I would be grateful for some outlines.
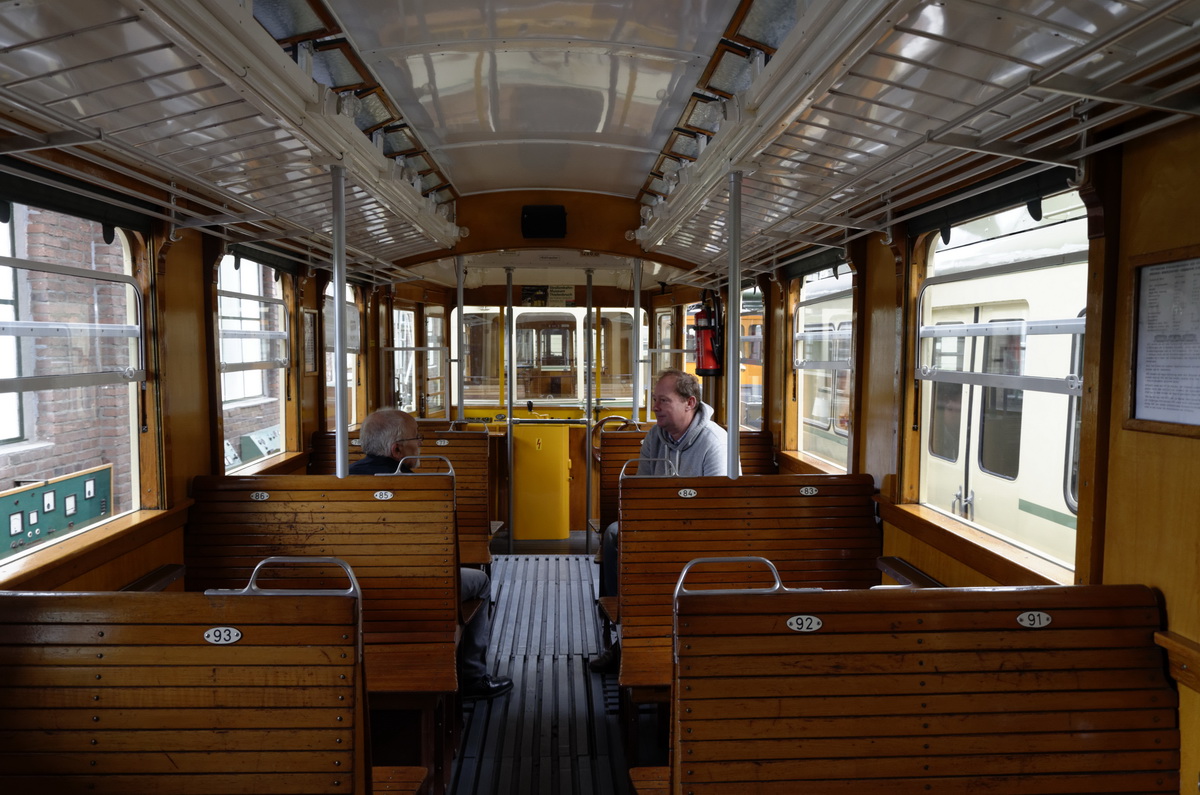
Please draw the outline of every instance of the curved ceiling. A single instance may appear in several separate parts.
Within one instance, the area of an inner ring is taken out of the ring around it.
[[[415,278],[414,263],[453,257],[462,233],[455,210],[459,200],[517,191],[585,191],[641,206],[641,226],[616,230],[643,259],[695,263],[686,279],[706,285],[724,280],[736,208],[744,272],[763,272],[805,251],[833,248],[881,231],[987,175],[1080,166],[1092,154],[1200,113],[1200,0],[660,0],[255,0],[250,11],[238,0],[57,0],[6,5],[0,26],[0,174],[40,166],[45,180],[85,193],[97,186],[152,204],[151,214],[179,228],[197,228],[231,243],[268,247],[307,266],[330,267],[335,174],[345,174],[348,266],[359,281],[382,284]]]

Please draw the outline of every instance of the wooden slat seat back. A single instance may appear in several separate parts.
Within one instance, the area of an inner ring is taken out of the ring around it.
[[[0,689],[0,775],[6,795],[136,794],[217,795],[224,793],[367,793],[360,691],[361,664],[357,647],[357,599],[350,596],[209,595],[183,592],[11,593],[0,594],[0,652],[4,674]],[[204,639],[209,630],[227,637],[230,629],[242,633],[235,643],[215,644]]]
[[[643,426],[643,429],[602,430],[599,435],[599,461],[598,516],[597,531],[602,532],[612,523],[618,521],[619,488],[620,474],[627,461],[639,458],[641,444],[651,426]],[[636,472],[636,465],[630,464],[630,471]]]
[[[394,476],[213,476],[193,480],[194,503],[184,539],[188,589],[243,587],[255,562],[269,555],[330,556],[342,559],[352,567],[362,588],[364,638],[367,645],[368,685],[372,692],[452,692],[458,688],[453,660],[459,617],[459,583],[454,524],[454,480],[450,475],[418,474]],[[278,572],[292,586],[327,587],[336,582],[338,572],[307,569]],[[387,656],[389,665],[374,663]]]
[[[881,553],[881,534],[874,520],[873,479],[865,475],[760,475],[732,479],[724,477],[689,478],[625,477],[620,485],[619,594],[622,652],[620,682],[623,687],[668,687],[670,682],[670,645],[674,586],[686,563],[698,557],[766,556],[775,562],[789,587],[866,588],[881,583],[875,561]],[[692,576],[707,589],[758,587],[766,584],[764,567],[744,563],[709,566]]]
[[[317,431],[312,434],[307,469],[308,474],[325,475],[331,475],[336,474],[336,434],[331,431]],[[349,461],[353,462],[363,456],[359,439],[359,433],[357,428],[348,431],[349,449]]]
[[[777,474],[778,468],[772,433],[765,431],[742,431],[739,436],[739,459],[741,466],[741,474],[746,475]]]
[[[421,452],[423,456],[442,456],[453,466],[456,477],[456,499],[460,562],[467,565],[485,565],[491,562],[489,547],[491,532],[490,512],[491,500],[489,473],[490,442],[487,431],[451,431],[449,421],[421,420],[419,429],[423,439]],[[318,432],[313,435],[308,474],[334,474],[336,462],[334,435],[329,432]],[[355,430],[350,432],[349,462],[353,463],[364,456]],[[425,472],[446,472],[446,467],[431,459],[423,459],[416,469]]]
[[[490,511],[491,499],[489,476],[490,441],[487,431],[438,430],[422,426],[421,458],[417,467],[419,472],[447,472],[446,462],[437,461],[438,457],[445,458],[453,468],[455,476],[456,513],[460,563],[468,565],[482,565],[491,563],[489,548],[491,533]]]
[[[737,595],[682,594],[679,598],[673,709],[673,792],[678,793],[987,793],[991,794],[1179,792],[1178,700],[1153,637],[1163,618],[1154,593],[1142,585],[842,591]]]
[[[651,425],[643,425],[642,429],[624,428],[617,430],[602,430],[599,435],[599,483],[598,496],[599,508],[596,529],[601,532],[613,522],[618,521],[619,483],[622,470],[628,461],[639,458],[641,445]],[[739,458],[744,475],[774,474],[778,472],[773,441],[770,431],[742,432],[739,438]],[[636,466],[631,463],[625,472],[636,475]]]

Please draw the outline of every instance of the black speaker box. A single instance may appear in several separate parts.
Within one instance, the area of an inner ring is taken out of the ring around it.
[[[560,239],[566,236],[566,216],[565,207],[561,205],[527,205],[522,208],[521,221],[521,231],[524,238],[529,239]]]

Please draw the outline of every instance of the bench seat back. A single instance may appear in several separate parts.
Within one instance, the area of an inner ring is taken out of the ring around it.
[[[876,560],[881,553],[881,534],[874,520],[872,478],[858,475],[826,476],[762,475],[732,479],[724,477],[691,478],[625,477],[620,487],[619,578],[618,608],[622,648],[620,683],[623,687],[667,688],[670,684],[670,646],[674,585],[687,562],[699,557],[732,558],[753,555],[774,559],[787,585],[792,587],[867,588],[881,582]],[[760,587],[770,583],[762,566],[733,561],[708,565],[693,575],[694,581],[712,589]]]
[[[620,474],[627,461],[639,458],[641,445],[650,426],[645,426],[644,429],[602,430],[599,435],[599,448],[598,529],[601,533],[612,523],[618,521],[619,492]],[[628,466],[630,472],[636,473],[636,465],[632,464]]]
[[[1176,696],[1153,638],[1163,618],[1155,594],[1143,586],[1071,586],[1055,587],[882,590],[735,595],[682,593],[677,602],[673,718],[674,793],[785,792],[991,793],[1009,795],[1032,793],[1179,792],[1179,740]]]
[[[625,428],[618,430],[602,430],[599,435],[599,487],[598,491],[599,511],[598,530],[602,531],[618,519],[620,476],[624,467],[626,474],[637,474],[636,465],[632,464],[625,468],[627,462],[640,457],[641,444],[652,424],[641,429]],[[743,431],[739,438],[739,457],[743,475],[778,474],[772,435],[767,431]]]
[[[184,540],[188,590],[244,587],[255,562],[271,555],[328,556],[341,558],[353,568],[363,591],[363,625],[366,644],[452,643],[456,640],[459,610],[459,579],[455,539],[454,480],[450,475],[411,475],[391,476],[221,476],[203,477],[193,480],[194,499]],[[344,581],[335,567],[324,572],[307,568],[278,571],[292,586],[335,587]]]
[[[453,468],[455,477],[456,518],[459,544],[460,562],[467,564],[486,564],[492,562],[488,549],[491,537],[491,523],[490,519],[491,493],[489,476],[490,462],[490,442],[488,431],[438,430],[422,426],[421,455],[432,457],[421,459],[418,468],[420,472],[447,472],[446,464],[434,457],[444,457]]]
[[[450,430],[448,421],[423,421],[418,424],[422,440],[421,452],[423,456],[439,456],[445,458],[454,469],[460,562],[471,565],[491,563],[488,547],[491,536],[490,440],[487,430],[468,431]],[[308,474],[334,475],[336,466],[336,440],[332,432],[313,433]],[[358,441],[358,430],[349,433],[349,461],[353,463],[364,456]],[[448,472],[445,464],[427,457],[419,462],[417,469],[422,472]]]
[[[0,657],[5,680],[0,685],[0,775],[6,795],[134,794],[217,795],[228,793],[366,793],[357,604],[354,596],[262,596],[116,592],[112,593],[7,593],[0,595]],[[205,638],[228,640],[240,632],[237,642],[214,643]]]

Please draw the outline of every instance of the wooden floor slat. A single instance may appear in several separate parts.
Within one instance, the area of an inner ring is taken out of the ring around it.
[[[494,555],[492,574],[494,608],[489,664],[494,673],[513,677],[516,686],[508,697],[465,705],[462,746],[456,762],[451,795],[553,795],[560,793],[604,795],[629,793],[628,769],[619,735],[615,676],[600,676],[590,672],[586,663],[603,648],[596,611],[596,566],[589,554]]]

